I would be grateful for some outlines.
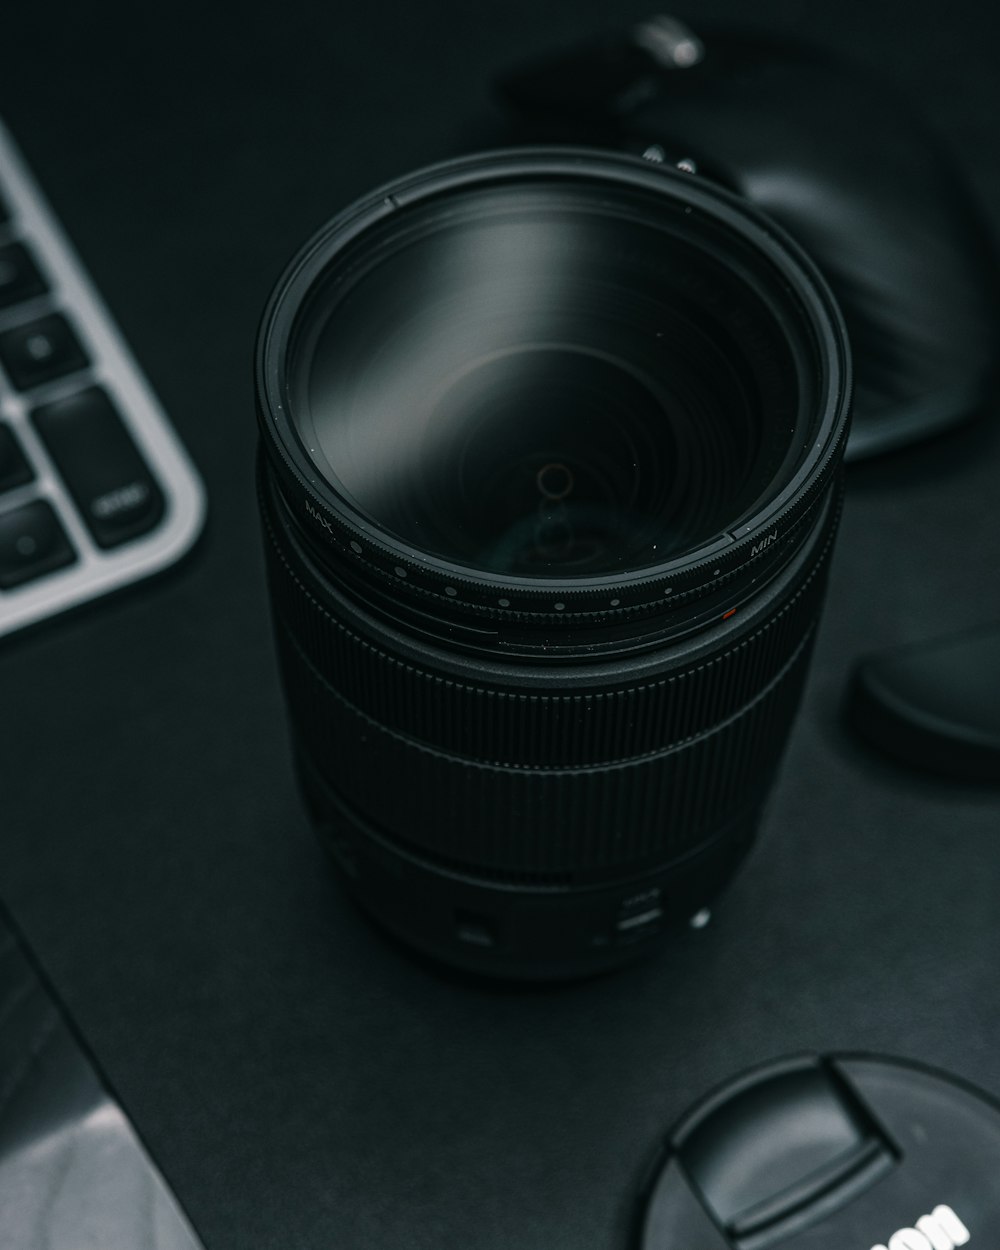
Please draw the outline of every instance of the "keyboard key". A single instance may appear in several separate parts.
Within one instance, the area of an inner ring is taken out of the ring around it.
[[[53,314],[0,333],[0,361],[16,388],[26,390],[85,367],[89,362],[66,318],[60,314]]]
[[[8,590],[74,562],[77,557],[52,507],[47,501],[38,499],[18,508],[0,513],[0,590]]]
[[[0,308],[8,307],[46,292],[47,285],[26,247],[19,243],[13,243],[0,248]]]
[[[144,534],[158,523],[165,507],[161,491],[122,420],[103,390],[93,387],[34,410],[31,419],[64,480],[95,542],[105,550]]]
[[[7,491],[31,481],[34,473],[10,427],[0,423],[0,492]]]

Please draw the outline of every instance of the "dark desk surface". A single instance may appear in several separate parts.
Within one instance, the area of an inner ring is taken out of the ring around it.
[[[707,930],[684,937],[651,962],[599,981],[545,993],[469,987],[410,962],[344,904],[303,821],[292,782],[266,611],[252,482],[254,435],[249,358],[259,308],[290,251],[331,212],[383,179],[451,151],[489,75],[520,54],[649,10],[578,0],[330,6],[290,2],[258,12],[212,5],[128,6],[5,4],[0,106],[203,472],[212,501],[209,532],[197,555],[165,580],[6,646],[0,653],[0,888],[211,1250],[617,1249],[625,1246],[634,1196],[663,1131],[691,1099],[744,1065],[803,1048],[891,1051],[950,1068],[1000,1094],[1000,795],[913,777],[862,753],[836,724],[842,685],[856,653],[1000,618],[1000,412],[995,422],[851,475],[847,512],[814,673],[759,850]],[[761,0],[759,22],[815,38],[880,70],[917,97],[965,164],[994,224],[1000,224],[996,8],[972,0],[896,5]],[[739,0],[688,5],[689,16],[740,16]]]

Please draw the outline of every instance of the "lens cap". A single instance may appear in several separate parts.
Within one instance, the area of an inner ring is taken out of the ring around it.
[[[779,1245],[789,1250],[950,1250],[960,1245],[1000,1245],[1000,1108],[988,1097],[950,1076],[895,1059],[854,1056],[807,1056],[783,1060],[740,1076],[701,1103],[674,1131],[647,1200],[640,1241],[641,1250],[762,1250]]]

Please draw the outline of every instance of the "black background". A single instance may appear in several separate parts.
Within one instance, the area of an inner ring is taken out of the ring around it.
[[[626,1246],[637,1189],[667,1127],[692,1099],[745,1065],[804,1048],[889,1051],[947,1067],[999,1094],[1000,794],[908,774],[863,752],[837,723],[844,681],[859,652],[1000,618],[1000,420],[851,473],[846,516],[813,675],[759,850],[707,930],[682,937],[652,961],[598,981],[544,992],[470,986],[416,964],[373,932],[342,899],[305,824],[294,792],[268,626],[252,480],[254,429],[249,360],[258,312],[286,258],[327,216],[380,181],[455,150],[485,110],[487,79],[522,54],[647,14],[646,6],[558,0],[309,5],[291,2],[268,8],[3,5],[0,113],[27,156],[202,471],[210,493],[210,528],[198,552],[168,578],[4,646],[0,654],[0,888],[210,1249],[302,1248],[605,1250]],[[999,223],[997,10],[984,2],[814,5],[765,0],[752,7],[755,25],[809,37],[874,69],[913,96],[960,157],[995,228]],[[746,5],[720,1],[686,9],[690,21],[750,16]]]

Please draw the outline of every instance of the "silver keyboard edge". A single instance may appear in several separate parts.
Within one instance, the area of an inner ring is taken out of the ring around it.
[[[79,556],[76,564],[18,588],[0,592],[0,637],[123,587],[172,565],[192,546],[203,527],[207,504],[203,484],[158,400],[5,127],[0,122],[0,191],[17,226],[12,236],[32,247],[53,290],[35,301],[43,309],[66,312],[92,362],[88,370],[46,385],[30,401],[6,384],[0,371],[0,411],[13,427],[40,475],[34,482],[9,493],[12,505],[39,496],[51,501]],[[165,495],[165,516],[153,531],[110,552],[101,551],[89,537],[27,415],[38,402],[97,384],[107,391]]]

